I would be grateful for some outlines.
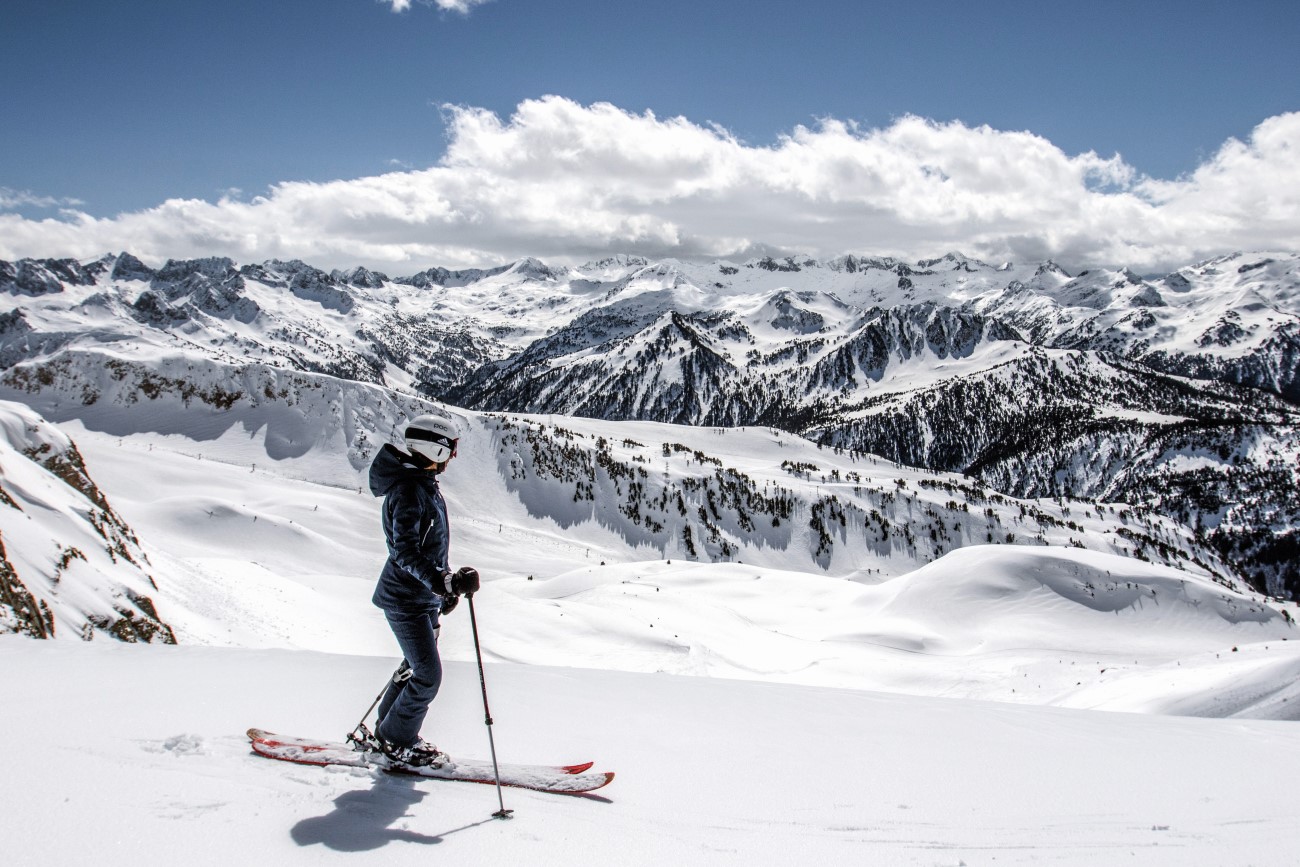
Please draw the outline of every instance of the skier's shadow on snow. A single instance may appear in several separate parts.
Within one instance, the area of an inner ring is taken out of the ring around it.
[[[291,829],[291,837],[300,846],[322,845],[335,851],[358,852],[378,849],[392,842],[435,844],[442,842],[444,835],[432,835],[391,827],[407,815],[408,809],[423,799],[428,793],[417,788],[414,780],[385,777],[368,790],[360,789],[346,792],[335,798],[333,811],[325,815],[302,820]],[[446,833],[455,833],[475,826],[470,825]],[[484,824],[494,820],[488,819],[474,824]]]

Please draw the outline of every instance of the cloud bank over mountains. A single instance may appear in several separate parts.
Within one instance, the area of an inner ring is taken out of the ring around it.
[[[878,129],[830,118],[783,135],[770,146],[750,145],[718,126],[549,96],[523,102],[507,120],[477,107],[445,106],[449,141],[444,157],[432,167],[331,182],[284,182],[255,199],[171,200],[146,210],[101,219],[70,205],[46,220],[0,212],[0,258],[31,256],[89,257],[124,249],[152,259],[222,254],[244,261],[297,257],[321,266],[367,265],[408,272],[432,265],[452,267],[488,265],[529,255],[564,261],[625,252],[654,257],[743,257],[763,253],[833,256],[848,252],[919,257],[957,250],[992,261],[1055,259],[1065,264],[1126,266],[1153,271],[1236,249],[1300,249],[1300,111],[1264,119],[1246,141],[1230,140],[1189,175],[1168,181],[1145,177],[1118,155],[1068,154],[1040,135],[906,116]]]

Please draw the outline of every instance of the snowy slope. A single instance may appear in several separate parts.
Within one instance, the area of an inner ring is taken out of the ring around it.
[[[23,405],[0,400],[0,633],[15,632],[42,638],[70,637],[89,641],[97,635],[128,641],[174,641],[171,628],[157,613],[153,598],[159,588],[149,573],[149,563],[130,525],[121,518],[88,472],[80,452],[64,433]]]
[[[1146,865],[1213,867],[1292,863],[1296,827],[1293,806],[1283,795],[1300,769],[1293,724],[1113,714],[721,680],[497,664],[487,666],[496,742],[503,759],[529,761],[595,760],[619,776],[593,798],[574,798],[508,790],[503,797],[515,818],[496,821],[493,788],[289,765],[253,756],[242,733],[248,724],[334,738],[352,726],[394,660],[299,651],[133,647],[0,638],[0,684],[43,710],[42,748],[9,750],[3,806],[7,863],[135,865],[143,859],[203,866],[238,863],[426,865],[433,859],[463,865],[772,865],[792,863]],[[471,665],[452,663],[430,728],[453,754],[487,752],[477,675]],[[30,722],[23,703],[3,702],[0,725],[20,731]],[[499,628],[484,601],[485,628]]]

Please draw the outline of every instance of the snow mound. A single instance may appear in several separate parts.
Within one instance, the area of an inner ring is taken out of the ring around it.
[[[1114,648],[1117,644],[1173,647],[1212,635],[1241,637],[1243,627],[1249,627],[1251,639],[1286,636],[1293,628],[1277,610],[1203,577],[1162,566],[1100,552],[1069,548],[1021,548],[1013,546],[972,546],[954,551],[901,579],[896,597],[880,609],[879,618],[891,624],[899,637],[911,635],[916,648],[945,653],[1028,647]]]
[[[1109,681],[1087,686],[1059,700],[1057,704],[1066,707],[1218,718],[1243,718],[1300,721],[1300,642],[1283,639],[1195,655],[1143,671],[1120,673]]]

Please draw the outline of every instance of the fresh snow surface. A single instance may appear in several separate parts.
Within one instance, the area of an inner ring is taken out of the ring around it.
[[[142,857],[195,864],[347,862],[493,864],[1072,864],[1267,865],[1292,863],[1299,825],[1283,788],[1300,772],[1300,640],[1272,605],[1190,573],[1097,551],[1061,547],[969,546],[901,576],[856,569],[805,571],[771,550],[765,561],[714,565],[658,557],[593,520],[566,526],[533,513],[504,482],[494,452],[467,442],[443,481],[453,515],[453,565],[475,564],[486,578],[476,603],[498,752],[503,761],[537,763],[592,761],[619,776],[591,798],[505,791],[513,821],[492,820],[498,801],[492,788],[276,763],[250,754],[243,731],[251,725],[286,734],[338,739],[354,725],[397,662],[391,634],[368,598],[384,556],[375,501],[341,445],[269,459],[266,428],[231,427],[200,441],[178,433],[100,432],[72,420],[61,426],[84,453],[89,472],[148,552],[159,615],[175,628],[180,647],[0,638],[0,721],[18,736],[39,726],[38,736],[11,747],[1,808],[6,863],[136,865]],[[466,604],[444,621],[445,683],[424,733],[454,756],[487,757],[488,745]],[[552,419],[589,436],[684,442],[693,448],[740,439],[756,465],[809,456],[792,436],[765,454],[748,447],[760,434]],[[881,472],[917,477],[891,464]]]
[[[1300,745],[1292,724],[1106,713],[727,680],[504,664],[486,666],[496,745],[502,760],[538,762],[592,760],[619,776],[589,798],[504,790],[510,822],[490,817],[499,805],[493,787],[384,776],[370,771],[290,765],[251,755],[243,731],[249,724],[310,736],[339,737],[353,725],[394,660],[306,651],[40,642],[8,636],[0,641],[0,667],[7,699],[0,707],[0,722],[18,738],[7,751],[4,809],[6,863],[17,865],[253,864],[660,865],[847,864],[929,865],[1277,865],[1293,863],[1297,824],[1288,789],[1300,769]],[[482,756],[488,751],[477,675],[471,663],[454,662],[429,723],[445,749]],[[485,632],[509,627],[485,599],[480,614]],[[458,618],[445,629],[463,632],[468,624]]]

